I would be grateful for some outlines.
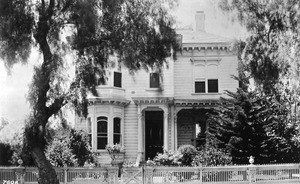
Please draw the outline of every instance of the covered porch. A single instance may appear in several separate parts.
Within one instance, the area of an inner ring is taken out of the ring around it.
[[[175,100],[172,98],[163,97],[159,98],[135,98],[133,102],[137,105],[138,123],[138,133],[137,157],[136,161],[137,165],[141,162],[154,158],[157,153],[162,153],[164,150],[176,152],[180,145],[189,144],[199,147],[205,144],[206,140],[206,131],[208,127],[207,118],[208,120],[208,113],[211,113],[213,108],[217,106],[217,100],[206,101],[202,100]]]
[[[174,152],[182,145],[189,144],[198,147],[204,146],[206,142],[206,137],[209,124],[208,123],[209,113],[213,113],[213,109],[217,107],[219,100],[204,100],[194,99],[184,100],[174,99],[174,117],[173,121],[174,125]]]

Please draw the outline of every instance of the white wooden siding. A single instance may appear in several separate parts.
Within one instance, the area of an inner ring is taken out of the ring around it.
[[[178,58],[178,60],[174,62],[174,97],[182,99],[219,99],[220,95],[205,93],[207,94],[194,94],[194,82],[193,71],[194,63],[190,59],[192,58],[190,57],[183,56]],[[219,92],[221,96],[225,97],[224,90],[235,91],[238,86],[238,81],[234,80],[230,75],[237,75],[237,60],[236,56],[219,56],[220,60],[218,68],[218,73],[216,70],[216,78],[218,78],[219,88]],[[209,74],[210,78],[213,74]]]
[[[192,140],[194,137],[194,130],[195,132],[194,124],[189,121],[189,117],[185,115],[179,118],[178,119],[178,128],[177,126],[178,134],[178,139],[177,137],[178,143],[178,147],[180,147],[182,145],[189,144],[193,144]]]
[[[122,85],[125,90],[125,96],[127,99],[131,99],[131,97],[171,97],[174,95],[174,91],[173,85],[174,87],[173,78],[173,60],[168,59],[168,67],[165,65],[163,69],[161,85],[162,89],[161,91],[157,89],[151,89],[150,86],[150,75],[151,71],[147,72],[144,70],[140,70],[135,73],[136,74],[131,75],[127,69],[123,67],[122,70]]]
[[[138,123],[137,106],[133,102],[131,103],[125,107],[124,126],[124,140],[125,154],[125,158],[126,160],[135,161],[137,157],[138,149]]]

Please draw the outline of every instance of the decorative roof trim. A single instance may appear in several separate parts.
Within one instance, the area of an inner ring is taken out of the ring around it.
[[[125,99],[121,98],[109,98],[97,97],[93,97],[95,98],[91,98],[87,99],[89,100],[89,105],[108,105],[106,104],[114,105],[125,106],[129,105],[130,101],[130,100]]]
[[[174,105],[177,107],[214,107],[218,106],[218,105],[221,101],[218,99],[207,99],[203,100],[195,99],[175,99],[174,101]]]
[[[135,104],[139,105],[140,104],[173,104],[174,98],[168,97],[132,97],[132,101],[133,100]]]
[[[210,62],[217,62],[219,64],[222,59],[223,58],[217,57],[192,57],[191,56],[190,61],[194,63],[201,62],[207,63]]]
[[[184,51],[199,51],[199,53],[202,49],[203,51],[210,50],[218,50],[229,51],[230,47],[231,46],[183,46],[182,49]]]

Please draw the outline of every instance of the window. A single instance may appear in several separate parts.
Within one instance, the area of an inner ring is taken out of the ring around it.
[[[120,144],[121,142],[121,119],[119,118],[114,118],[113,121],[113,143],[116,144]]]
[[[159,88],[160,87],[159,74],[160,73],[150,73],[150,88]]]
[[[218,93],[218,79],[208,79],[208,93]]]
[[[205,81],[195,81],[195,93],[205,93]]]
[[[121,88],[122,86],[122,73],[118,72],[114,72],[114,87],[118,87]]]
[[[97,118],[97,149],[105,149],[105,148],[108,143],[108,124],[107,119],[108,121],[107,117],[102,116]]]
[[[91,119],[89,116],[87,119],[87,131],[89,139],[89,144],[92,145],[92,126]]]
[[[207,61],[199,61],[195,63],[194,68],[193,74],[194,80],[194,92],[197,93],[218,93],[219,91],[218,85],[218,81],[219,65],[217,59],[216,61],[212,61],[211,60]]]

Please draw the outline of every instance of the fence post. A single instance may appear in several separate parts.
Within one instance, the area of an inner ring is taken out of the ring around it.
[[[154,168],[150,167],[144,167],[143,165],[144,173],[144,182],[142,183],[147,184],[153,184],[153,180]]]
[[[252,163],[254,163],[254,157],[250,156],[249,162],[250,164],[248,168],[248,180],[250,184],[255,183],[256,183],[256,166]]]
[[[199,174],[200,184],[204,183],[203,182],[202,180],[203,176],[203,170],[202,163],[199,168]]]
[[[108,177],[108,183],[111,184],[116,184],[120,183],[118,181],[118,176],[119,168],[117,167],[109,167],[108,169],[107,167]]]
[[[17,177],[17,182],[20,184],[24,184],[25,182],[25,167],[18,167],[15,169],[16,179]]]
[[[64,180],[64,184],[67,184],[68,181],[67,180],[68,176],[67,178],[68,171],[67,173],[68,170],[67,165],[65,165],[63,166]]]

